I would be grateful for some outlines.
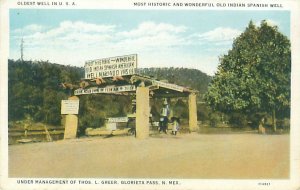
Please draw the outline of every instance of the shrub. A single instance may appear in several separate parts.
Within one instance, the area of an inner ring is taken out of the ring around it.
[[[209,122],[211,127],[217,127],[217,126],[220,122],[221,121],[221,117],[220,114],[216,113],[210,113],[209,116]]]
[[[248,126],[248,122],[247,118],[244,114],[238,113],[233,113],[232,115],[231,113],[229,120],[229,125],[230,123],[233,127],[237,127],[241,128],[246,127]]]

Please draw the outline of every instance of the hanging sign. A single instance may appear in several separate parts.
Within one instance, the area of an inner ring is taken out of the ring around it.
[[[74,95],[92,94],[102,93],[106,94],[113,93],[124,92],[131,91],[135,91],[136,89],[137,88],[133,85],[125,85],[121,86],[109,86],[101,88],[99,87],[95,87],[87,89],[83,89],[81,88],[74,91]]]
[[[114,57],[99,59],[86,61],[85,64],[85,79],[105,78],[108,77],[121,76],[132,75],[136,73],[137,63],[137,54],[133,54],[131,55],[127,55]]]
[[[152,80],[152,84],[154,85],[158,85],[157,86],[169,89],[181,92],[183,92],[184,89],[185,88],[177,85],[164,82],[155,80]]]

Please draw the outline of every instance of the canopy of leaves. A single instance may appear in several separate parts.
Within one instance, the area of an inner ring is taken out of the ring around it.
[[[214,109],[228,113],[238,111],[243,113],[264,112],[274,111],[283,113],[289,113],[290,103],[290,85],[291,63],[291,59],[290,42],[288,38],[279,32],[277,26],[270,26],[263,20],[258,28],[251,21],[246,29],[239,37],[234,40],[231,50],[220,58],[220,62],[217,72],[213,78],[206,95],[206,100]]]

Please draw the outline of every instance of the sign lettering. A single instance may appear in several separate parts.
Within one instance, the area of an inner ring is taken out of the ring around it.
[[[133,55],[128,55],[101,59],[86,61],[85,64],[85,79],[103,78],[117,76],[121,76],[132,75],[136,73],[137,63],[137,54],[131,54]]]
[[[108,123],[115,123],[124,122],[128,122],[128,117],[115,117],[113,118],[108,118]]]
[[[61,103],[61,114],[78,114],[79,106],[79,100],[62,100]]]
[[[74,91],[74,95],[92,94],[103,93],[116,93],[120,92],[135,91],[136,89],[137,88],[133,85],[125,85],[123,86],[109,86],[101,88],[97,87],[87,89],[83,89],[81,88]]]
[[[173,84],[163,82],[154,80],[152,80],[152,84],[154,85],[158,85],[157,86],[169,89],[181,92],[183,92],[184,88],[180,86]]]

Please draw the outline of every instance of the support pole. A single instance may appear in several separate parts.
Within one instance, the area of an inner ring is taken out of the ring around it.
[[[147,87],[137,87],[136,94],[136,138],[143,139],[148,138],[149,136],[149,118],[150,114],[149,101],[149,88]]]
[[[198,130],[197,119],[197,108],[196,99],[196,95],[195,93],[191,93],[189,96],[189,102],[188,100],[189,106],[189,128],[190,132],[194,132]]]
[[[65,126],[64,139],[75,139],[77,135],[78,121],[78,115],[76,114],[68,114],[67,116],[66,114]],[[71,96],[73,97],[69,97],[68,100],[78,100],[80,99],[76,96]]]

